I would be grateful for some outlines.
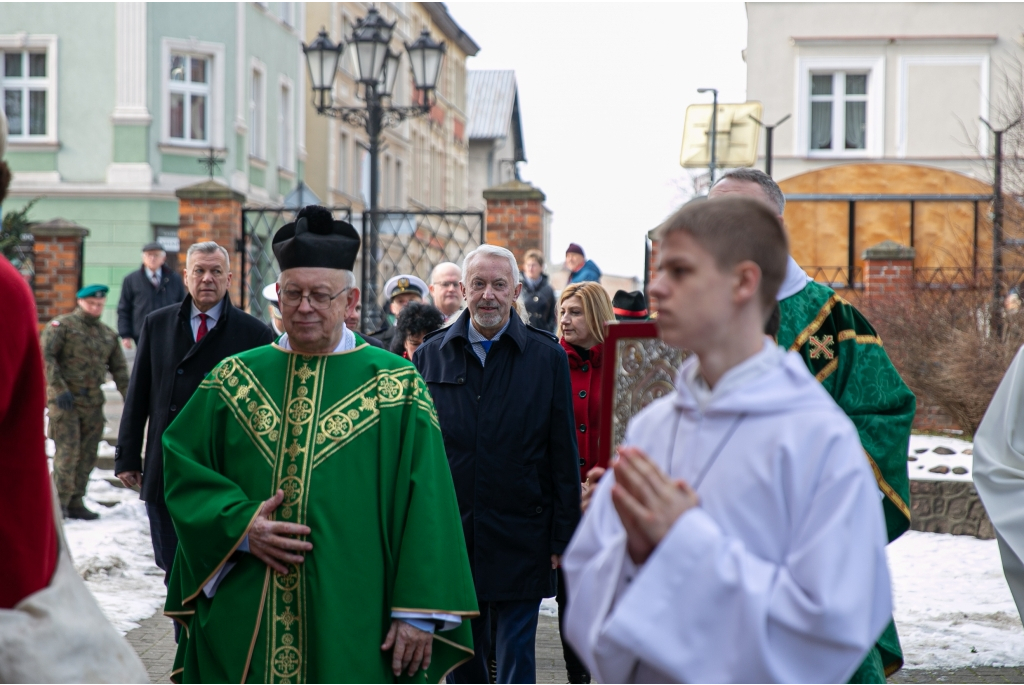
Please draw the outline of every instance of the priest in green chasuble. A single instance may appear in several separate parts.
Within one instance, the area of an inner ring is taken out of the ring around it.
[[[885,351],[880,338],[864,316],[832,289],[812,280],[790,256],[786,277],[777,296],[781,315],[777,341],[782,348],[799,353],[811,372],[856,426],[865,455],[876,478],[890,542],[899,537],[910,526],[909,481],[907,462],[908,446],[917,400],[901,378]],[[782,216],[786,199],[778,185],[766,174],[756,169],[738,169],[726,173],[709,192],[709,199],[742,195],[762,200]],[[903,657],[895,624],[891,622],[851,682],[881,683],[902,667]]]
[[[352,270],[360,239],[350,224],[335,221],[323,207],[306,207],[274,236],[273,246],[281,271],[277,287],[285,331],[277,343],[227,358],[212,371],[163,436],[166,501],[181,543],[170,576],[165,612],[183,625],[172,677],[176,682],[437,682],[473,653],[469,618],[479,615],[456,498],[432,398],[412,363],[365,343],[345,327],[346,313],[360,301]]]

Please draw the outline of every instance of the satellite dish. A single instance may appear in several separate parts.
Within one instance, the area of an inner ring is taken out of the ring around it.
[[[763,106],[760,102],[753,101],[736,104],[718,104],[716,127],[716,168],[753,167],[757,159],[760,126],[752,117],[760,120],[763,116]],[[687,107],[680,160],[682,167],[707,167],[710,163],[712,112],[713,104],[695,104]]]

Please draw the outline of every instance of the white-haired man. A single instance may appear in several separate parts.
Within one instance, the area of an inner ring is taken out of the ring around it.
[[[435,682],[472,652],[470,627],[461,620],[477,613],[469,566],[460,533],[458,508],[430,395],[410,362],[365,343],[344,324],[360,297],[351,269],[361,240],[350,224],[334,220],[327,209],[313,206],[305,208],[275,235],[272,245],[281,270],[277,288],[285,332],[275,344],[231,357],[215,368],[164,435],[167,506],[181,540],[169,583],[166,612],[186,625],[174,666],[183,682],[389,682],[403,674]]]
[[[457,318],[462,309],[464,300],[460,287],[461,269],[457,264],[450,262],[443,262],[434,267],[430,277],[429,292],[434,305],[445,316],[445,326],[451,325]]]
[[[580,492],[576,431],[586,432],[587,425],[574,426],[569,365],[564,352],[550,333],[525,325],[513,308],[522,288],[514,255],[504,248],[484,244],[465,257],[460,289],[469,306],[451,326],[431,334],[412,357],[435,399],[459,506],[481,616],[473,621],[474,658],[453,671],[455,682],[488,683],[487,657],[491,643],[490,617],[497,618],[497,675],[499,683],[535,682],[535,640],[540,599],[555,595],[555,569],[580,517]]]

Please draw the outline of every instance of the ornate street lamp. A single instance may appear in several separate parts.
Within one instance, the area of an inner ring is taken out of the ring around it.
[[[306,56],[312,88],[315,95],[314,102],[318,110],[322,107],[330,107],[332,103],[332,90],[337,71],[337,66],[344,49],[343,43],[336,45],[332,43],[325,29],[321,29],[316,40],[308,46],[303,43],[303,50]]]
[[[396,22],[388,23],[375,8],[371,8],[366,16],[356,24],[351,35],[335,45],[323,28],[312,44],[303,46],[309,68],[311,84],[314,92],[314,106],[318,114],[340,119],[352,125],[364,127],[368,137],[370,163],[369,226],[364,228],[363,269],[366,274],[377,272],[380,133],[386,128],[396,126],[405,119],[428,115],[433,105],[431,95],[437,85],[446,45],[433,40],[426,28],[412,44],[405,44],[411,62],[414,86],[419,92],[414,105],[405,107],[382,104],[385,98],[392,99],[401,63],[401,55],[391,51],[389,46]],[[331,95],[339,61],[346,40],[351,46],[355,57],[359,83],[363,85],[361,97],[366,104],[361,107],[335,107]],[[363,326],[376,296],[376,279],[363,293]]]

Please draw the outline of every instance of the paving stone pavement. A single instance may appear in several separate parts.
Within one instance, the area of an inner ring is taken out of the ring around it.
[[[141,622],[140,627],[127,633],[127,639],[142,659],[153,683],[165,683],[169,681],[176,646],[173,637],[173,630],[170,620],[158,614]],[[889,683],[1024,683],[1024,667],[983,667],[951,670],[903,669],[889,679]],[[539,619],[536,649],[537,683],[563,683],[567,682],[558,631],[557,618],[541,615]]]

